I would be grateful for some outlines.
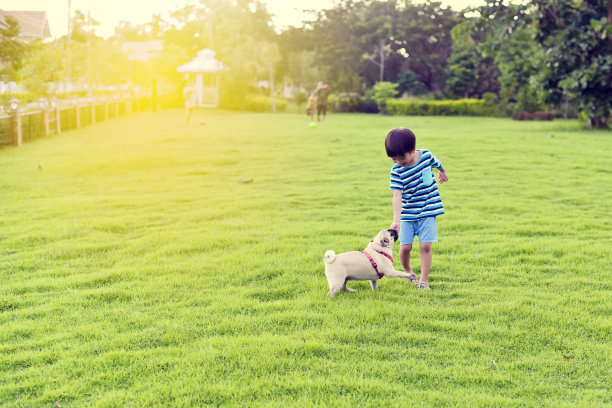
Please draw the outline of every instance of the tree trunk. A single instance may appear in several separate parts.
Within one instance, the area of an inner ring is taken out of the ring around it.
[[[273,113],[276,113],[275,95],[274,86],[274,68],[272,63],[269,63],[269,67],[270,89],[270,93],[272,108]]]
[[[384,66],[385,62],[384,47],[384,43],[382,40],[379,45],[380,62],[379,67],[379,81],[383,83],[384,77]]]

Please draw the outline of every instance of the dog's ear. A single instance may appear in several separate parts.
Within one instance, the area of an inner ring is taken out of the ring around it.
[[[397,241],[398,237],[398,234],[396,230],[394,229],[390,229],[388,230],[393,238],[394,241]]]

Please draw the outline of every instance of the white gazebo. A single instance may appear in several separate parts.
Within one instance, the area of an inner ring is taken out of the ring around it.
[[[178,67],[177,71],[182,73],[195,74],[195,84],[198,107],[217,107],[219,99],[219,74],[223,67],[223,63],[215,59],[216,52],[210,49],[203,49],[197,53],[197,56],[191,61]]]

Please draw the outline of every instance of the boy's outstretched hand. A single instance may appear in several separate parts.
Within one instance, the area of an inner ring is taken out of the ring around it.
[[[448,181],[448,176],[445,170],[440,168],[438,178],[438,182],[441,184],[447,181]]]
[[[398,223],[393,223],[392,225],[391,223],[390,229],[393,229],[396,230],[399,234],[400,230],[400,224]]]

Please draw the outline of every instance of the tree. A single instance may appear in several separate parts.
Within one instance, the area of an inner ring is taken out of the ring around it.
[[[429,90],[440,90],[444,84],[446,61],[450,55],[452,42],[450,35],[451,28],[463,19],[460,15],[448,8],[442,8],[440,1],[428,1],[424,4],[415,4],[407,0],[366,1],[344,0],[336,3],[334,8],[322,11],[312,27],[318,64],[327,68],[334,83],[334,89],[346,91],[354,91],[371,86],[382,78],[392,82],[397,81],[401,73],[407,70],[414,72]]]
[[[498,79],[500,72],[492,58],[484,55],[480,49],[482,40],[474,29],[472,21],[466,21],[455,26],[451,31],[453,42],[451,55],[448,61],[447,75],[445,86],[445,93],[452,97],[480,97],[487,92],[498,93],[500,86]]]
[[[267,69],[269,76],[269,81],[268,81],[272,106],[272,110],[275,114],[276,110],[274,84],[275,80],[274,79],[275,66],[280,60],[280,52],[277,44],[273,43],[265,42],[260,45],[260,57],[262,62],[264,66],[264,71]]]
[[[114,30],[113,38],[123,41],[141,41],[149,39],[144,26],[137,25],[131,22],[127,21],[120,21]]]
[[[505,101],[516,100],[516,110],[532,112],[543,108],[538,90],[534,80],[538,73],[542,51],[534,41],[535,29],[532,25],[523,25],[515,29],[512,36],[508,39],[495,55],[494,59],[501,73],[499,80],[501,84],[501,96]]]
[[[374,85],[373,90],[373,100],[377,103],[380,113],[386,113],[386,109],[387,99],[394,97],[397,93],[398,84],[387,82],[379,82]]]
[[[7,76],[9,80],[15,79],[15,76],[20,67],[21,62],[26,55],[27,47],[19,38],[20,30],[18,21],[14,18],[10,16],[4,16],[4,25],[0,24],[0,62],[4,63],[4,67],[0,72],[2,74]]]
[[[546,102],[554,104],[561,102],[564,96],[572,97],[577,106],[587,114],[589,128],[608,128],[607,123],[612,105],[612,0],[533,0],[531,4],[510,8],[504,5],[502,0],[497,0],[482,8],[482,21],[488,21],[492,16],[506,21],[509,38],[519,31],[521,26],[534,23],[536,39],[542,50],[537,59],[537,74],[533,77],[542,88]]]
[[[326,75],[318,65],[314,63],[315,59],[315,52],[313,51],[292,52],[286,60],[287,64],[282,64],[288,66],[285,75],[296,85],[302,87],[309,92],[315,89],[317,82],[326,77]]]
[[[398,86],[398,91],[401,95],[405,93],[409,95],[416,96],[427,93],[428,91],[427,87],[426,87],[415,73],[409,70],[403,70],[399,75],[397,80]]]
[[[445,94],[455,97],[467,97],[473,94],[476,87],[476,83],[477,67],[479,63],[480,57],[473,39],[466,31],[467,24],[459,24],[452,29],[451,33],[453,41],[452,50],[453,51],[448,61],[447,77],[445,87]]]
[[[56,82],[62,79],[62,74],[65,67],[61,48],[55,43],[45,44],[38,42],[33,45],[28,57],[24,59],[21,67],[17,74],[17,78],[19,82],[31,95],[31,99],[35,100],[42,96],[46,97],[50,96],[53,90],[49,88],[49,84]]]
[[[290,27],[278,35],[277,41],[283,63],[278,66],[277,74],[281,77],[285,77],[294,84],[309,89],[314,89],[318,80],[323,77],[319,69],[319,65],[315,63],[314,39],[311,30],[293,27]]]
[[[371,44],[369,49],[361,57],[373,62],[378,68],[378,82],[384,82],[387,57],[393,53],[391,44],[394,32],[394,2],[374,2],[368,7],[363,8],[359,14],[359,23],[360,37],[366,39],[367,43]]]
[[[430,91],[438,91],[444,88],[446,66],[452,51],[452,42],[451,31],[454,26],[464,20],[463,16],[449,8],[442,8],[440,1],[428,1],[423,4],[412,5],[411,2],[397,2],[404,4],[399,9],[399,15],[396,22],[397,26],[394,36],[393,49],[405,56],[406,61],[402,66],[414,72]]]
[[[567,0],[559,1],[535,0],[539,27],[537,39],[546,49],[540,77],[546,91],[547,101],[558,104],[565,93],[572,96],[580,108],[587,113],[589,128],[608,128],[607,122],[612,106],[612,0],[586,0],[579,2]]]
[[[201,0],[196,4],[189,5],[170,13],[179,24],[172,26],[158,21],[154,24],[164,31],[158,35],[168,43],[183,48],[190,56],[204,48],[212,48],[216,53],[216,58],[222,62],[225,68],[222,74],[220,93],[220,102],[223,107],[242,108],[247,94],[254,91],[258,79],[269,79],[270,68],[269,63],[261,52],[264,44],[275,43],[276,35],[273,29],[270,15],[263,4],[256,0],[237,0],[231,1]]]
[[[150,60],[154,74],[158,80],[159,83],[166,83],[174,87],[178,92],[182,93],[184,78],[184,74],[177,72],[177,67],[185,63],[194,57],[188,54],[184,49],[174,44],[166,44],[160,52]]]
[[[316,22],[312,26],[312,35],[314,39],[316,58],[314,62],[317,66],[326,67],[329,77],[337,91],[350,91],[361,88],[364,79],[362,65],[367,62],[362,59],[363,51],[371,48],[371,44],[364,44],[364,40],[357,32],[358,11],[366,5],[351,0],[337,4],[334,8],[321,11]]]

